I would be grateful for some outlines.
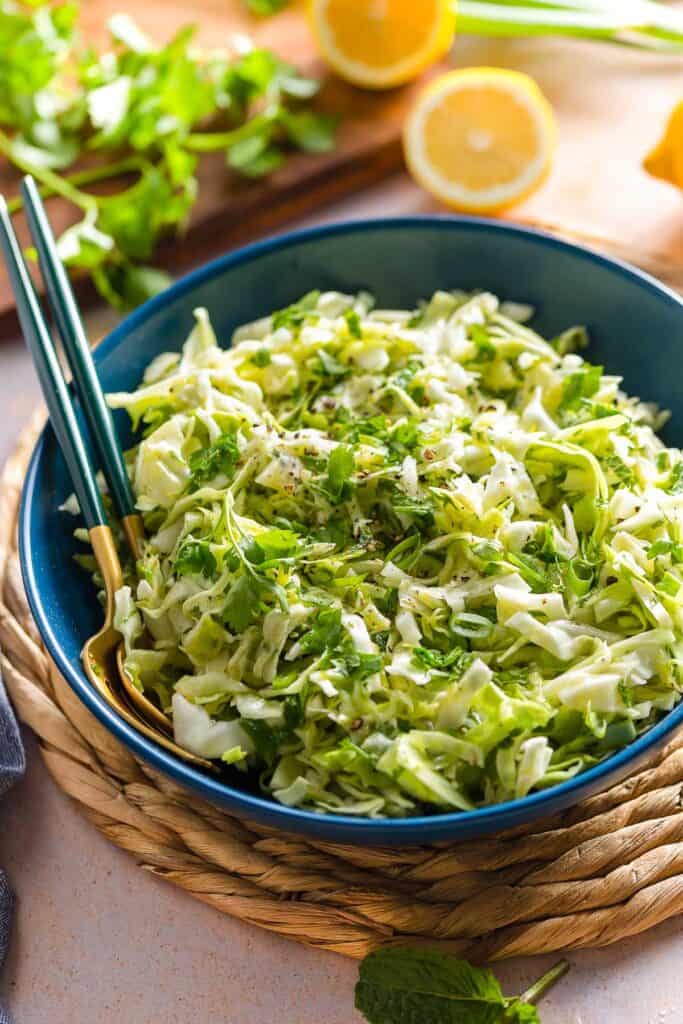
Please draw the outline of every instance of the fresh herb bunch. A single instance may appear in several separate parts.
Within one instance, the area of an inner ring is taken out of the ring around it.
[[[0,0],[0,152],[22,172],[34,175],[45,195],[59,195],[79,208],[83,217],[60,238],[60,253],[70,268],[90,274],[99,292],[115,307],[130,308],[167,285],[167,275],[148,265],[160,236],[185,227],[198,194],[197,165],[202,153],[222,151],[230,169],[252,179],[268,174],[285,160],[288,148],[320,153],[334,146],[335,119],[315,113],[305,104],[317,93],[318,84],[266,49],[253,49],[233,57],[220,53],[201,53],[194,44],[195,26],[184,26],[166,46],[156,46],[125,14],[114,15],[108,24],[112,48],[102,55],[81,43],[78,31],[78,6],[70,2]],[[95,195],[87,186],[128,175],[128,184],[111,194]],[[74,172],[70,168],[85,156],[89,165]]]
[[[403,947],[387,947],[369,954],[361,964],[355,995],[355,1004],[370,1024],[407,1024],[416,1020],[423,1024],[541,1024],[535,1004],[549,988],[568,971],[567,961],[560,961],[519,997],[505,997],[496,978],[490,970],[473,967],[467,961],[427,949]]]

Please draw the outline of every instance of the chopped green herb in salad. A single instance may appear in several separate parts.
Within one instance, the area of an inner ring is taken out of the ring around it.
[[[660,413],[619,390],[620,381],[571,349],[585,342],[585,332],[573,328],[549,342],[524,325],[533,311],[485,293],[439,292],[415,311],[374,310],[371,296],[312,292],[282,311],[238,330],[229,349],[219,347],[204,309],[182,351],[155,358],[136,392],[109,396],[112,407],[126,409],[143,437],[130,454],[130,472],[147,533],[144,554],[117,595],[117,624],[125,638],[127,667],[138,686],[171,714],[177,742],[196,753],[260,775],[262,788],[284,804],[357,815],[404,816],[437,809],[462,810],[519,797],[570,778],[631,741],[680,700],[683,622],[683,456],[656,437]]]

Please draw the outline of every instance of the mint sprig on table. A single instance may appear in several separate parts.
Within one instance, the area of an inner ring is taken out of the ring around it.
[[[197,50],[194,25],[185,26],[165,45],[154,44],[126,14],[113,15],[108,26],[112,46],[102,54],[83,44],[78,31],[78,6],[71,2],[0,0],[0,153],[20,171],[34,175],[45,196],[59,195],[80,210],[80,219],[60,239],[60,253],[70,268],[90,275],[100,293],[115,307],[130,308],[167,285],[167,275],[149,265],[160,237],[185,227],[198,195],[197,167],[203,153],[224,152],[227,168],[247,178],[260,178],[280,166],[291,149],[321,154],[334,146],[335,119],[314,112],[308,105],[319,85],[267,49],[252,49],[237,55]],[[91,185],[109,182],[107,195],[92,191]],[[21,206],[19,198],[10,205],[14,212]]]
[[[370,1024],[487,1024],[540,1024],[540,1017],[534,1004],[570,968],[566,961],[560,961],[519,997],[505,997],[496,978],[490,970],[473,966],[466,961],[428,949],[403,947],[386,947],[369,954],[361,964],[355,992],[355,1005]]]

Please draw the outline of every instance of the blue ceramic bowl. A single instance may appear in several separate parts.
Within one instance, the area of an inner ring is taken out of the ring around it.
[[[228,339],[236,326],[288,304],[310,289],[371,290],[381,306],[408,308],[437,289],[485,288],[505,298],[528,301],[538,309],[534,325],[549,336],[572,324],[587,324],[593,340],[590,359],[623,376],[627,390],[673,411],[665,433],[670,444],[683,443],[683,304],[677,296],[645,275],[622,264],[536,232],[479,219],[430,217],[348,223],[284,236],[240,250],[199,269],[128,317],[98,348],[95,359],[105,390],[133,390],[150,360],[160,352],[179,348],[191,329],[193,308],[207,306],[219,338]],[[72,488],[52,431],[48,427],[37,444],[26,479],[20,518],[20,558],[31,608],[50,655],[82,701],[112,733],[137,754],[187,788],[237,814],[273,826],[343,842],[361,844],[402,844],[471,837],[516,826],[565,808],[629,775],[670,738],[683,719],[683,703],[627,748],[570,781],[519,800],[464,813],[446,813],[407,819],[371,820],[285,808],[266,797],[236,773],[225,780],[209,776],[183,763],[120,720],[90,685],[80,666],[79,654],[84,640],[98,629],[102,616],[91,585],[73,560],[72,519],[57,510]],[[131,439],[123,416],[118,424],[125,442]]]

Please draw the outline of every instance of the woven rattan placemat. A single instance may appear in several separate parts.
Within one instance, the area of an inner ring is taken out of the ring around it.
[[[36,420],[24,434],[0,481],[0,666],[19,717],[37,734],[45,764],[59,786],[112,842],[133,854],[142,868],[168,880],[219,910],[304,943],[358,958],[379,944],[395,941],[430,941],[477,960],[606,945],[642,931],[683,911],[683,735],[643,772],[564,814],[530,829],[480,841],[399,849],[360,849],[309,840],[242,822],[185,792],[132,756],[87,712],[47,658],[27,606],[15,548],[16,520],[20,489],[38,425]]]

